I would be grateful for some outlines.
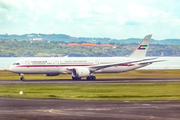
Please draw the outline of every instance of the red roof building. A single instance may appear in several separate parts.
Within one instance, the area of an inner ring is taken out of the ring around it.
[[[84,46],[96,46],[109,47],[118,47],[116,45],[104,44],[100,45],[91,43],[84,43],[80,44],[76,43],[69,43],[68,46],[71,45],[75,46],[79,45]]]
[[[67,45],[78,45],[80,44],[74,43],[70,43]]]

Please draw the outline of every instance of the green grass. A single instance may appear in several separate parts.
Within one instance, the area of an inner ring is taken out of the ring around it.
[[[107,100],[128,101],[150,101],[148,100],[155,101],[161,101],[176,100],[180,100],[180,82],[176,82],[172,83],[109,83],[87,84],[41,84],[15,85],[0,85],[0,97],[5,97],[26,98],[44,98],[63,99],[68,99],[89,100]],[[21,90],[25,93],[22,95],[18,94]]]
[[[94,84],[90,83],[86,84],[34,84],[12,85],[0,85],[0,97],[4,97],[27,98],[36,98],[40,99],[41,98],[63,99],[67,99],[90,100],[106,100],[129,101],[155,101],[180,100],[180,82],[169,82],[167,83],[100,83]],[[129,72],[113,74],[95,74],[96,78],[100,79],[107,78],[105,79],[118,78],[180,78],[180,70],[134,70]],[[52,77],[48,77],[40,74],[41,75],[25,75],[25,79],[43,79],[41,80],[48,79],[71,79],[71,75],[61,75]],[[0,70],[0,80],[19,80],[20,76],[9,71],[5,70]],[[23,95],[19,95],[19,91],[23,91],[24,93]]]
[[[119,78],[180,78],[180,70],[133,70],[135,71],[131,71],[122,73],[104,74],[95,74],[96,78],[98,79]],[[26,75],[25,73],[25,79],[32,79],[30,80],[35,79],[44,79],[42,80],[47,79],[71,79],[71,75],[66,75],[62,74],[58,76],[48,76],[50,77],[45,76],[42,74],[36,75],[38,74],[34,75]],[[0,73],[0,80],[19,80],[20,78],[21,77],[17,74],[15,74],[7,70],[1,70]]]

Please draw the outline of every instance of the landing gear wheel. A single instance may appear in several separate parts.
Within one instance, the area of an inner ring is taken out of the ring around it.
[[[88,80],[96,80],[96,77],[94,76],[89,76],[85,78]]]
[[[26,79],[23,77],[21,77],[20,80],[23,81]]]
[[[81,80],[81,77],[79,77],[78,80]]]
[[[72,80],[81,80],[81,77],[72,77]]]
[[[20,80],[23,81],[25,80],[24,75],[23,73],[19,73],[20,77],[21,76]]]

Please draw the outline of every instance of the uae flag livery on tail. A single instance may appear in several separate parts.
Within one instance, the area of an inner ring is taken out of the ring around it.
[[[129,57],[129,58],[140,59],[144,59],[148,48],[149,47],[149,43],[151,39],[152,35],[148,35],[144,37],[144,38],[134,51],[133,51]]]
[[[147,47],[147,45],[140,45],[138,49],[139,50],[145,50]]]

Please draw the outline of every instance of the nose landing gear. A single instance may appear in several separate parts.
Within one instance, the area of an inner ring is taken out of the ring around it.
[[[20,80],[23,81],[25,80],[24,75],[25,74],[19,73],[20,77],[21,76]]]

